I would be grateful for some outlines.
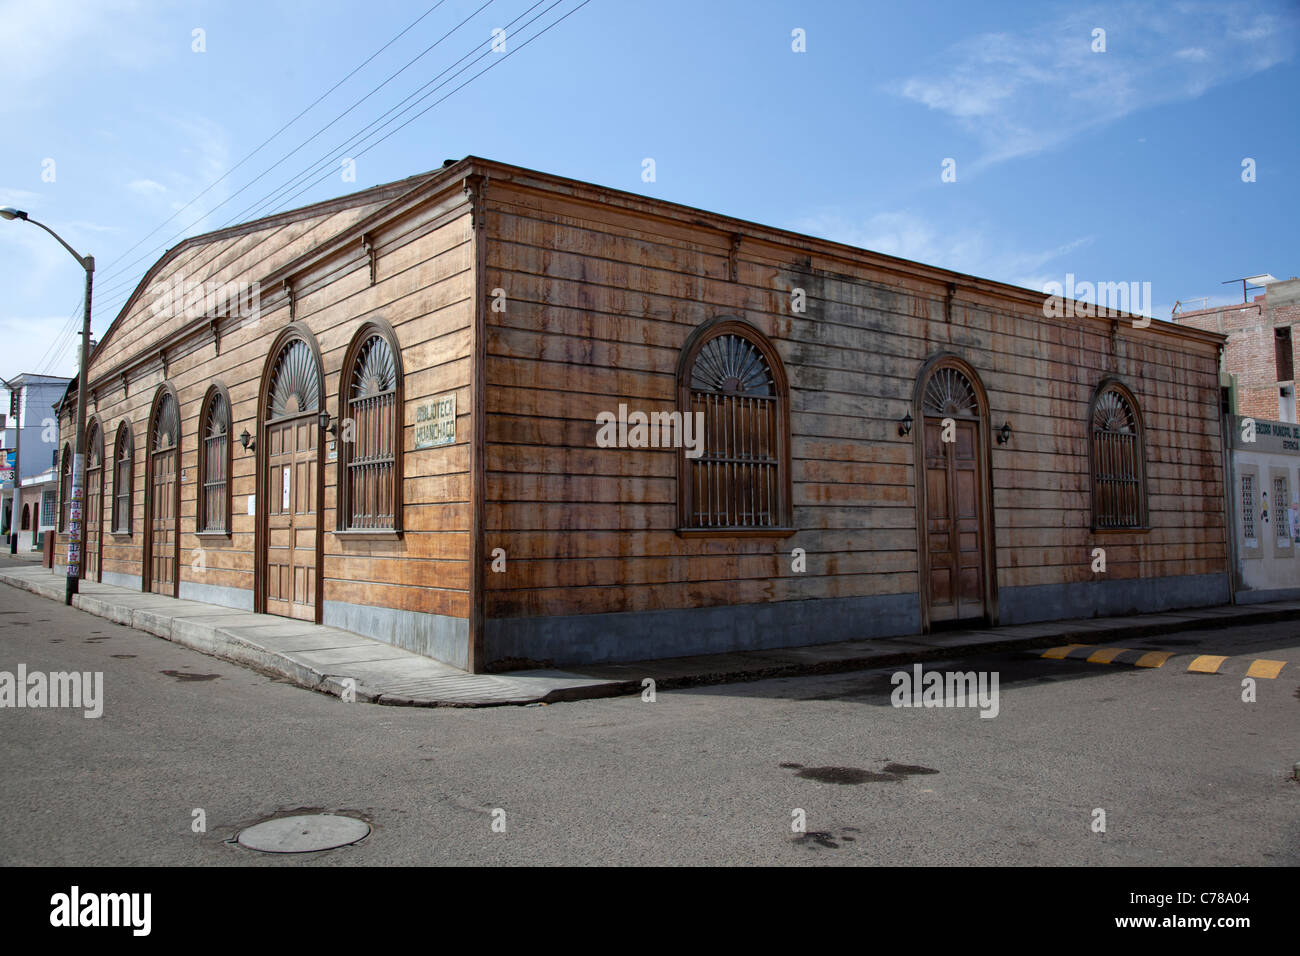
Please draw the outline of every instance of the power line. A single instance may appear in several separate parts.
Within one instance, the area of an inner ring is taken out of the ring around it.
[[[476,79],[495,67],[508,58],[588,4],[592,0],[584,0],[571,10],[527,40],[502,55],[492,63],[406,121],[363,149],[357,152],[356,156],[362,155],[422,116]],[[331,170],[285,201],[290,202],[308,189],[317,184],[333,173]],[[556,0],[555,4],[542,13],[543,15],[562,1]]]
[[[475,60],[458,70],[450,77],[416,99],[416,103],[402,110],[402,106],[432,85],[454,67],[471,56],[482,43],[478,43],[471,50],[356,133],[325,153],[301,172],[238,213],[224,224],[221,228],[240,222],[260,218],[260,210],[265,206],[274,204],[283,194],[307,177],[321,171],[322,165],[332,166],[339,152],[365,141],[370,136],[368,132],[391,114],[395,113],[400,116],[444,86],[471,66],[491,53],[490,49],[480,54]],[[546,0],[539,0],[505,26],[512,29],[517,22]],[[520,29],[524,29],[564,1],[556,0],[548,8],[525,23]],[[392,123],[394,118],[380,124],[380,129]]]
[[[587,5],[592,0],[582,0],[582,2],[550,24],[545,27],[532,36],[527,39],[496,59],[492,64],[479,71],[457,86],[445,94],[405,121],[395,128],[391,130],[378,139],[371,143],[361,150],[355,153],[355,156],[359,156],[363,155],[396,133],[424,115],[438,105],[460,90],[466,87],[476,79],[506,60],[515,53],[520,51],[534,40],[536,40],[575,13]],[[269,201],[276,199],[279,195],[283,193],[285,189],[290,188],[298,181],[299,181],[305,173],[301,173],[297,176],[293,177],[285,184],[269,193],[264,199],[259,201],[249,208],[257,208]],[[331,169],[324,172],[326,173],[309,183],[302,189],[295,193],[286,200],[280,203],[282,207],[285,203],[290,202],[297,197],[329,176],[333,174],[333,170]],[[548,13],[561,3],[564,1],[562,0],[555,0],[554,3],[540,14],[524,24],[525,28],[547,13]],[[439,88],[446,85],[449,80],[438,85],[434,90],[424,94],[417,103],[413,104],[405,109],[401,110],[400,115],[407,112],[421,101],[428,98],[434,92]],[[529,12],[538,6],[545,0],[539,0],[539,2],[535,3],[512,21],[509,25],[511,26]],[[415,95],[414,93],[409,95],[403,100],[398,103],[397,106],[391,108],[379,117],[380,121],[385,116],[397,109],[403,103],[410,99]],[[345,141],[343,145],[349,143],[358,136],[364,133],[376,124],[379,120],[375,120],[362,129],[359,134],[355,134],[349,140]],[[217,206],[210,210],[209,214],[221,205],[223,205],[239,193],[237,192]],[[452,33],[467,21],[461,21],[463,22],[439,40],[438,42],[440,42]],[[305,174],[310,175],[313,169],[318,165],[320,161],[309,166]],[[472,49],[470,53],[463,56],[452,65],[460,62],[473,53]],[[428,82],[416,90],[416,93],[430,85]],[[475,13],[471,15],[470,19],[483,9],[481,6]],[[458,71],[453,76],[463,73],[467,67]],[[481,60],[486,53],[479,56],[475,61]],[[321,132],[328,128],[332,123],[322,128]],[[350,107],[349,110],[340,115],[340,118],[352,109]],[[201,221],[201,219],[191,224],[191,227]],[[443,73],[437,75],[441,76],[448,71],[444,69]],[[475,44],[475,50],[482,44]],[[403,71],[399,70],[398,73],[393,74],[394,77]],[[387,126],[391,121],[390,119],[389,123],[385,123],[382,125]],[[326,156],[332,157],[332,152]],[[179,234],[177,235],[183,234],[184,230]],[[424,56],[423,52],[420,56]],[[306,142],[310,142],[309,138]],[[250,183],[246,185],[251,185],[251,181]],[[122,288],[119,286],[115,288]],[[426,54],[428,51],[426,48]],[[363,97],[364,100],[367,97]],[[389,78],[391,81],[392,77]],[[386,79],[385,83],[388,82]]]
[[[251,180],[201,216],[163,242],[161,247],[166,248],[175,240],[206,219],[216,210],[225,205],[265,176],[364,102],[467,23],[495,0],[486,0],[481,6],[458,24],[350,106],[328,123]],[[116,278],[140,262],[148,259],[160,246],[155,244],[149,251],[122,267],[109,273],[106,278],[110,280]],[[115,294],[123,287],[119,283],[108,290],[109,295]]]
[[[273,140],[286,130],[394,43],[445,2],[447,0],[440,0],[350,72],[255,148],[183,206],[120,255],[105,266],[105,272],[109,270],[160,229],[178,216],[224,180]],[[110,277],[115,273],[108,273]]]

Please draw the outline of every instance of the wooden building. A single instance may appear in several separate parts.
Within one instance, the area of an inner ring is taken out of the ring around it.
[[[1042,294],[652,199],[471,157],[432,173],[182,242],[153,266],[91,356],[86,574],[133,588],[324,622],[389,641],[471,670],[655,657],[908,634],[960,622],[1006,623],[1221,603],[1229,598],[1217,368],[1222,335],[1133,317],[1048,318]],[[65,446],[72,444],[70,402],[61,417]]]

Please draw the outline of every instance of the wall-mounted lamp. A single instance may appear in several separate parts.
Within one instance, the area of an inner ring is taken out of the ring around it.
[[[1009,442],[1011,435],[1011,427],[1009,422],[1004,422],[1004,424],[999,431],[997,439],[999,444],[1005,444]]]
[[[255,440],[245,428],[242,432],[239,439],[242,447],[246,450],[255,447]]]
[[[331,418],[330,413],[326,410],[321,410],[318,414],[318,423],[321,430],[326,431],[330,429]]]
[[[898,430],[898,434],[901,436],[909,435],[912,429],[913,420],[909,411],[903,420],[899,423]]]

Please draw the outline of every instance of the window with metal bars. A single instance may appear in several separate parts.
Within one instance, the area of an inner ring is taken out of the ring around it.
[[[784,375],[775,351],[756,331],[732,319],[717,325],[688,345],[680,385],[682,404],[694,423],[701,412],[703,423],[703,449],[698,458],[681,457],[681,518],[683,528],[716,530],[783,529],[790,523],[788,507],[788,439],[787,398]]]
[[[1256,540],[1255,515],[1255,483],[1253,475],[1243,475],[1241,479],[1241,509],[1243,536],[1249,545],[1253,545]]]
[[[231,457],[231,411],[228,396],[223,386],[217,384],[210,388],[202,409],[201,422],[202,434],[199,459],[199,493],[197,520],[198,531],[230,534],[231,495],[229,476]]]
[[[1091,417],[1094,529],[1099,530],[1144,528],[1146,524],[1145,482],[1141,424],[1134,401],[1128,391],[1115,383],[1102,386],[1094,398]]]
[[[1277,544],[1281,547],[1290,547],[1290,535],[1288,511],[1290,498],[1288,477],[1282,476],[1275,476],[1272,481],[1274,494],[1273,504],[1274,526]]]
[[[112,529],[114,533],[130,535],[132,523],[133,444],[132,432],[128,422],[124,421],[119,425],[115,442]]]
[[[349,351],[340,402],[343,418],[339,435],[340,486],[339,523],[340,530],[363,531],[393,531],[401,529],[401,477],[399,471],[401,451],[401,378],[400,353],[394,333],[386,326],[371,321],[358,332]]]

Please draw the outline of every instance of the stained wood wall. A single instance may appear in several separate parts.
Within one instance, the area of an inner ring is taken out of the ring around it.
[[[326,409],[338,417],[341,362],[354,334],[368,318],[382,318],[395,328],[404,363],[404,532],[401,537],[357,539],[336,535],[337,465],[327,460],[324,469],[324,564],[320,574],[324,599],[466,618],[469,611],[470,551],[469,470],[474,263],[470,218],[464,197],[458,193],[432,199],[374,231],[376,281],[371,285],[369,257],[357,242],[294,276],[294,318],[311,329],[322,352]],[[245,429],[257,435],[258,390],[272,340],[290,319],[289,302],[281,288],[261,288],[261,320],[221,322],[220,349],[210,334],[181,340],[190,319],[182,315],[160,319],[150,312],[151,295],[143,295],[94,354],[89,378],[95,390],[88,414],[98,416],[105,431],[106,478],[102,519],[104,571],[140,576],[145,532],[146,431],[153,395],[164,379],[178,390],[182,423],[180,580],[253,591],[255,518],[248,514],[247,497],[255,493],[255,453],[241,448],[236,437]],[[257,282],[363,219],[401,193],[391,189],[370,200],[182,250],[151,279],[150,286],[167,283],[179,272],[187,281]],[[200,406],[210,384],[219,381],[228,388],[233,409],[232,536],[196,535]],[[135,446],[132,535],[111,534],[116,428],[125,415],[131,420]],[[459,417],[456,444],[417,451],[414,446],[415,409],[422,401],[455,392]],[[104,373],[140,357],[149,357],[144,365],[129,370],[126,394],[117,379],[102,383]],[[61,419],[61,441],[72,441],[70,408]],[[66,535],[60,535],[59,560],[66,560]],[[155,353],[166,348],[166,373]],[[194,567],[202,549],[202,569]]]
[[[916,376],[925,358],[939,350],[958,352],[977,369],[990,396],[992,430],[1010,420],[1014,438],[991,453],[998,587],[1092,581],[1091,548],[1106,547],[1110,580],[1225,571],[1215,343],[1131,328],[1090,319],[1047,320],[1038,302],[1014,301],[978,279],[956,287],[948,315],[946,278],[880,266],[881,257],[828,254],[820,246],[736,238],[724,227],[607,204],[576,189],[549,189],[521,176],[518,182],[495,180],[488,193],[487,284],[505,291],[507,308],[487,315],[486,548],[505,548],[509,568],[485,579],[488,618],[592,613],[915,592],[918,578],[913,439],[898,436],[897,422],[910,410]],[[678,352],[694,327],[718,315],[739,315],[775,342],[791,382],[794,536],[785,539],[677,536],[676,452],[597,448],[595,416],[623,404],[646,411],[675,409]],[[1151,531],[1100,536],[1091,533],[1087,416],[1092,393],[1104,375],[1118,375],[1136,395],[1145,421]],[[796,546],[808,551],[807,573],[792,573],[790,553]],[[805,289],[808,312],[792,315],[789,292]]]

